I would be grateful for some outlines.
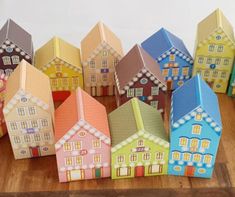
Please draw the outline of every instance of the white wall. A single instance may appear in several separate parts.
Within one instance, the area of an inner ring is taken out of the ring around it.
[[[190,52],[193,53],[196,29],[197,23],[217,8],[221,8],[225,15],[229,19],[231,23],[235,25],[235,0],[114,0],[27,0],[0,0],[0,27],[4,24],[7,18],[11,18],[33,35],[34,47],[36,49],[49,40],[52,36],[56,35],[80,47],[80,41],[95,24],[100,20],[110,27],[122,41],[125,53],[136,43],[140,43],[149,36],[160,28],[164,27],[184,40]]]

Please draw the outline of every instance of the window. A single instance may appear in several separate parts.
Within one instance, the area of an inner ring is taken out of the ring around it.
[[[218,71],[216,70],[215,69],[212,73],[212,77],[216,78],[218,75]]]
[[[117,175],[118,177],[125,176],[130,176],[131,174],[131,167],[121,167],[117,169]]]
[[[86,135],[86,131],[82,130],[84,131],[80,131],[78,134],[79,137],[85,137]]]
[[[56,64],[55,66],[56,72],[62,72],[62,66],[60,64]]]
[[[228,65],[229,63],[229,59],[224,59],[224,65]]]
[[[95,139],[97,140],[92,140],[92,144],[93,148],[101,148],[101,143],[100,139]]]
[[[38,127],[38,123],[37,120],[32,120],[31,123],[32,128],[37,128]]]
[[[107,68],[108,67],[108,63],[106,59],[102,60],[102,66],[103,68]]]
[[[175,54],[170,54],[169,59],[169,61],[175,61]]]
[[[224,47],[222,46],[224,45],[219,45],[217,49],[217,52],[223,52]]]
[[[50,133],[44,133],[44,139],[48,141],[49,139],[50,141],[51,136],[50,138]]]
[[[67,166],[71,166],[73,163],[72,157],[68,157],[66,158],[65,159],[65,165]]]
[[[21,129],[27,129],[28,128],[27,123],[26,121],[22,121],[21,124]]]
[[[140,81],[141,85],[142,83],[143,85],[148,83],[148,79],[146,78],[142,78]]]
[[[200,135],[201,133],[201,125],[195,124],[197,125],[193,125],[192,128],[192,134],[196,134]]]
[[[151,87],[151,94],[152,96],[160,94],[159,93],[159,87],[153,86],[155,87]]]
[[[189,73],[189,67],[183,67],[182,70],[182,75],[187,76]]]
[[[31,140],[29,135],[24,135],[24,142],[29,143]]]
[[[210,155],[205,155],[204,158],[203,162],[207,164],[211,164],[212,158],[212,156]]]
[[[183,160],[186,161],[190,161],[191,159],[191,154],[189,153],[183,153]]]
[[[106,74],[102,74],[102,81],[104,82],[108,81],[108,75]]]
[[[62,81],[64,87],[68,86],[69,84],[68,78],[63,78]]]
[[[96,81],[96,75],[95,74],[91,74],[90,77],[90,81],[95,83]]]
[[[216,58],[215,60],[215,64],[218,65],[220,64],[221,60],[220,58]]]
[[[172,68],[172,76],[178,76],[179,72],[179,68]]]
[[[82,165],[83,160],[82,156],[76,156],[76,164],[78,165]]]
[[[204,60],[204,58],[203,57],[199,57],[198,59],[198,63],[201,64],[203,64]]]
[[[209,70],[205,70],[204,75],[204,77],[209,77],[210,73],[210,71]]]
[[[6,76],[10,76],[10,75],[13,71],[13,69],[7,69],[5,70]]]
[[[226,78],[226,72],[224,71],[222,72],[221,73],[221,78]]]
[[[9,56],[3,56],[2,59],[4,65],[11,65],[11,60]]]
[[[193,161],[196,162],[200,162],[202,157],[200,154],[194,154],[193,157]]]
[[[188,139],[185,137],[183,137],[179,139],[179,145],[183,147],[187,147],[188,145]]]
[[[168,76],[169,72],[169,69],[164,69],[162,70],[162,74],[164,77]]]
[[[216,35],[216,40],[221,40],[222,39],[221,35]]]
[[[137,154],[134,154],[134,153],[130,155],[130,162],[138,161],[137,160]]]
[[[150,153],[148,152],[146,153],[144,153],[143,156],[143,160],[150,160]]]
[[[19,116],[24,116],[25,114],[25,109],[22,107],[18,108],[17,107],[17,111]]]
[[[108,51],[107,50],[103,50],[102,52],[102,56],[108,56]]]
[[[56,87],[57,85],[57,79],[51,79],[52,87]]]
[[[194,138],[190,140],[192,141],[191,142],[190,147],[193,148],[198,148],[198,146],[199,140],[195,138]]]
[[[115,67],[119,62],[119,61],[116,57],[114,60],[114,63],[113,63]]]
[[[72,149],[71,143],[69,142],[65,142],[63,146],[65,151],[71,151]]]
[[[207,64],[211,64],[212,62],[212,58],[207,58]]]
[[[138,140],[137,143],[138,148],[139,147],[143,147],[144,145],[144,140],[140,139],[142,140]]]
[[[208,149],[210,144],[210,141],[205,139],[204,138],[201,142],[201,147],[205,149]]]
[[[72,85],[76,87],[79,86],[79,78],[78,77],[74,77],[72,80]]]
[[[215,45],[214,44],[210,44],[208,48],[208,51],[213,52],[215,48]]]
[[[10,125],[10,127],[12,131],[17,130],[17,123],[15,122],[11,122]]]
[[[202,114],[198,114],[200,113],[196,114],[195,119],[197,121],[201,121],[202,119]]]
[[[156,160],[163,160],[164,158],[164,153],[162,152],[156,152]]]
[[[158,108],[158,101],[150,101],[150,105],[155,108]]]
[[[21,143],[21,140],[19,136],[14,136],[13,139],[15,144],[17,144]]]
[[[94,69],[96,65],[95,66],[95,61],[93,60],[92,59],[89,63],[91,69]]]
[[[172,152],[172,159],[175,160],[180,160],[180,153],[178,152]]]
[[[36,110],[35,106],[30,106],[29,108],[28,106],[29,115],[35,115],[36,114]]]
[[[18,55],[14,55],[10,58],[12,59],[12,63],[15,64],[19,64],[20,60]]]
[[[46,119],[41,119],[41,123],[42,127],[47,127],[48,125],[48,120]]]
[[[135,96],[143,96],[143,88],[135,88]]]
[[[40,140],[40,134],[35,134],[34,137],[35,142],[39,142]]]
[[[97,155],[93,155],[93,162],[96,163],[101,163],[101,154],[95,154]]]
[[[78,141],[74,142],[74,149],[76,150],[80,150],[82,147],[82,142],[81,141]]]
[[[119,155],[118,157],[117,155],[117,161],[118,163],[122,163],[125,162],[125,157],[123,155]]]
[[[134,93],[135,89],[133,88],[129,89],[127,91],[127,97],[134,97]]]

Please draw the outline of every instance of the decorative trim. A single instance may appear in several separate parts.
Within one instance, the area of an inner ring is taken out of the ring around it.
[[[190,78],[192,76],[186,75],[188,76],[175,76],[169,77],[171,76],[166,76],[165,78],[166,82],[168,80],[184,80],[185,79],[186,80]]]
[[[73,170],[78,170],[82,169],[83,170],[95,168],[99,168],[104,167],[102,168],[107,167],[108,167],[111,165],[107,162],[103,162],[105,163],[91,164],[88,165],[84,164],[86,165],[76,166],[60,167],[59,171],[62,172]]]

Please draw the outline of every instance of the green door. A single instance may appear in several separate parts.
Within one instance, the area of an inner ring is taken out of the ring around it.
[[[96,168],[95,171],[95,178],[101,178],[101,168]]]

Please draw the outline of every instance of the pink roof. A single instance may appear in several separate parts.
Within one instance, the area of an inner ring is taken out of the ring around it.
[[[55,138],[56,142],[59,140],[81,119],[85,120],[88,123],[93,127],[103,133],[105,136],[110,137],[110,134],[108,124],[107,113],[105,107],[100,103],[80,88],[78,88],[75,92],[71,93],[71,95],[66,99],[62,105],[58,107],[55,113]]]

